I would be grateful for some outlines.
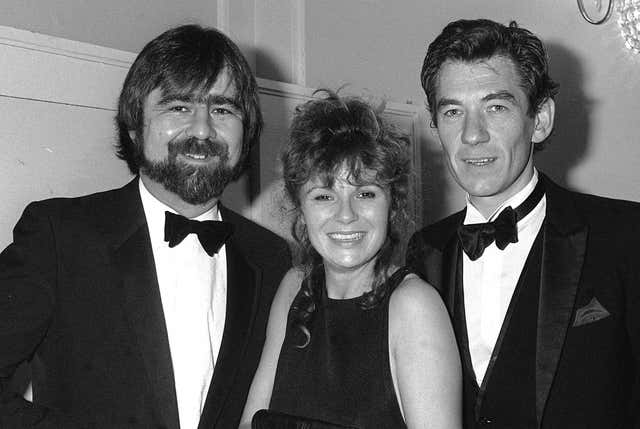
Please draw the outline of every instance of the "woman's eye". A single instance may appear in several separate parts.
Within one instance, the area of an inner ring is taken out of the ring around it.
[[[326,194],[321,194],[314,196],[314,198],[313,199],[317,201],[329,201],[331,200],[331,196]]]
[[[184,113],[189,112],[190,109],[186,106],[182,105],[176,105],[168,107],[170,108],[168,109],[173,112]]]
[[[376,193],[373,191],[361,191],[359,195],[360,198],[368,199],[372,199],[376,197]]]

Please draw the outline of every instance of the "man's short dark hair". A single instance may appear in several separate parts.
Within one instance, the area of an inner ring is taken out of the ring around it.
[[[511,60],[515,66],[521,80],[520,84],[528,98],[528,116],[534,116],[543,102],[556,96],[558,85],[549,77],[547,53],[542,41],[531,32],[518,26],[514,20],[507,26],[485,19],[459,20],[448,24],[437,38],[429,45],[421,73],[421,82],[426,95],[433,123],[437,126],[436,113],[436,93],[439,73],[443,64],[448,61],[476,62],[489,59],[495,56],[502,56]]]
[[[193,94],[204,95],[212,88],[223,69],[227,71],[235,87],[237,100],[243,115],[243,146],[238,166],[245,164],[251,146],[258,141],[262,127],[262,119],[258,98],[256,81],[246,60],[237,46],[226,36],[218,30],[197,25],[184,25],[166,31],[146,45],[137,57],[126,76],[119,99],[116,121],[119,134],[117,149],[117,156],[126,161],[132,173],[137,174],[143,157],[142,141],[145,100],[152,91],[159,87],[165,93],[189,95]],[[132,130],[136,132],[136,139],[131,139],[128,133]],[[239,174],[244,168],[237,168]]]

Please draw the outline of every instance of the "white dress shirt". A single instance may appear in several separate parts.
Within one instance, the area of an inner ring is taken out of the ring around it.
[[[223,334],[226,308],[227,281],[225,245],[212,258],[205,252],[195,234],[190,234],[177,246],[170,248],[164,238],[165,211],[177,213],[151,195],[140,179],[139,188],[150,236],[171,354],[181,429],[197,428],[212,377]],[[194,219],[196,220],[221,220],[217,206]]]
[[[463,285],[466,322],[470,353],[473,367],[478,385],[481,385],[484,377],[506,313],[521,273],[534,241],[543,223],[546,210],[546,195],[541,200],[531,212],[518,222],[518,242],[509,244],[504,250],[500,250],[494,242],[484,250],[483,256],[472,262],[463,251]],[[464,224],[482,223],[494,220],[505,207],[510,206],[514,209],[528,197],[534,189],[538,181],[538,174],[535,170],[532,179],[522,190],[507,200],[487,219],[471,204],[467,195],[467,209]]]

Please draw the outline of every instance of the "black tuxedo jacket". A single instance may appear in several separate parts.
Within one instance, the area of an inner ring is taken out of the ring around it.
[[[541,174],[546,189],[547,207],[543,230],[543,246],[536,340],[535,372],[537,428],[635,428],[640,426],[640,204],[570,192],[558,186]],[[440,291],[451,315],[454,297],[456,261],[461,252],[456,233],[466,214],[463,210],[417,232],[409,241],[406,262]],[[485,416],[497,427],[501,427],[497,416]],[[464,377],[474,373],[465,367]]]
[[[28,206],[14,230],[14,241],[0,256],[0,390],[0,428],[179,428],[178,413],[170,351],[150,240],[136,179],[122,188],[79,198],[45,200]],[[287,243],[272,233],[224,207],[220,207],[222,218],[235,226],[234,234],[226,244],[227,266],[227,303],[225,327],[220,350],[199,428],[230,428],[237,427],[252,378],[261,353],[270,303],[281,278],[290,266],[290,255]],[[25,401],[17,394],[7,391],[7,381],[21,362],[32,359],[33,404]]]

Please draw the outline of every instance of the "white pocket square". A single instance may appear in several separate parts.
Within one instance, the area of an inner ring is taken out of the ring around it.
[[[595,322],[611,315],[602,304],[594,297],[588,304],[580,308],[576,311],[576,315],[572,326],[576,327]]]

